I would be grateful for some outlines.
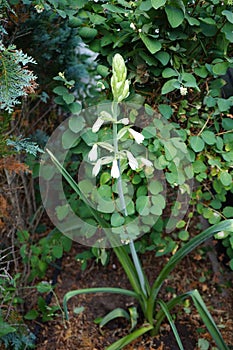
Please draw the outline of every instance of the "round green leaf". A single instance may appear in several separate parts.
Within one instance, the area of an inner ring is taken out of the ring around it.
[[[122,216],[118,213],[113,213],[111,217],[111,225],[115,227],[122,226],[124,224],[125,220],[123,216]]]
[[[163,191],[163,186],[161,182],[157,180],[152,180],[151,182],[150,180],[149,187],[149,191],[154,195],[156,195],[162,191]]]
[[[204,142],[200,136],[191,136],[189,140],[190,140],[190,145],[192,149],[196,152],[200,152],[204,149],[205,145],[205,143]]]
[[[56,245],[58,246],[54,246],[52,249],[52,253],[54,257],[58,259],[62,257],[63,253],[63,249],[62,245]]]
[[[202,132],[201,136],[205,143],[209,145],[214,145],[216,142],[216,138],[214,132],[206,130]]]
[[[170,80],[169,80],[163,85],[161,93],[164,94],[166,94],[180,87],[180,84],[177,79],[172,79]]]
[[[150,205],[149,198],[148,196],[139,196],[141,197],[137,198],[136,202],[136,206],[137,212],[141,215],[148,215],[149,213],[149,209]]]
[[[224,208],[223,211],[223,215],[227,218],[232,218],[233,216],[233,207],[228,206]]]
[[[83,38],[91,40],[95,38],[94,37],[98,34],[98,31],[94,28],[87,27],[83,27],[79,29],[78,34]]]
[[[232,177],[227,171],[223,171],[220,173],[220,177],[219,178],[221,182],[224,186],[230,186],[232,183]]]
[[[69,119],[69,128],[75,133],[77,133],[82,130],[85,126],[85,121],[83,117],[81,116],[74,116]]]
[[[151,3],[154,8],[157,9],[165,5],[167,0],[151,0]]]
[[[183,241],[187,241],[189,238],[189,232],[185,230],[183,230],[179,232],[178,235],[179,239]]]
[[[38,316],[39,314],[37,310],[31,309],[33,310],[28,311],[24,317],[26,320],[35,320]]]

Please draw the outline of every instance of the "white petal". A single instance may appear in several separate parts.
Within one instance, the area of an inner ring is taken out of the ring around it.
[[[94,162],[95,161],[97,160],[98,156],[97,148],[97,144],[94,144],[91,150],[88,154],[88,158],[89,160]]]
[[[148,167],[153,167],[153,163],[149,160],[145,158],[141,157],[141,159],[140,157],[141,161],[143,164],[144,165]]]
[[[120,122],[117,123],[123,123],[121,124],[128,125],[129,123],[129,119],[128,118],[124,118],[118,121]]]
[[[138,163],[136,159],[132,154],[131,152],[127,151],[127,155],[129,163],[129,167],[130,166],[132,170],[136,170],[138,167]]]
[[[117,162],[117,161],[118,160],[114,159],[112,165],[111,172],[111,176],[114,178],[119,178],[120,174],[119,168]]]
[[[130,128],[128,129],[131,134],[135,140],[138,144],[142,143],[144,139],[144,137],[141,133],[137,132],[134,130]]]
[[[96,177],[98,174],[100,170],[101,166],[101,159],[99,159],[96,163],[92,170],[92,175]]]
[[[97,119],[93,125],[92,128],[92,132],[94,133],[98,132],[100,128],[104,122],[105,121],[100,118],[97,118]]]

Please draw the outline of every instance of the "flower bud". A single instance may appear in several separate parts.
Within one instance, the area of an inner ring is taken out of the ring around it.
[[[129,81],[125,79],[127,75],[127,71],[123,57],[119,54],[117,54],[113,57],[113,61],[112,68],[113,74],[111,78],[111,82],[112,92],[114,97],[114,101],[120,102],[128,96],[129,92]]]

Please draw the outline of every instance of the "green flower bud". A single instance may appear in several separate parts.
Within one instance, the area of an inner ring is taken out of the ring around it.
[[[128,96],[129,92],[129,81],[125,79],[127,75],[127,71],[124,60],[120,54],[116,54],[113,59],[113,64],[112,66],[113,74],[111,78],[111,85],[114,98],[114,101],[119,102],[120,102]]]

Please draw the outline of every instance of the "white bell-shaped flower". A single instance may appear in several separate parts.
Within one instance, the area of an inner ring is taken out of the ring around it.
[[[99,117],[95,122],[92,127],[92,132],[94,133],[98,132],[102,125],[103,125],[104,121],[103,119]]]
[[[128,130],[138,144],[142,143],[144,139],[144,136],[140,133],[130,128]]]
[[[114,178],[119,178],[120,176],[120,171],[118,166],[117,161],[118,160],[114,159],[112,165],[111,172],[111,176]]]
[[[92,162],[96,161],[98,157],[98,153],[97,148],[98,148],[97,144],[94,144],[92,147],[92,148],[88,154],[88,159]]]
[[[129,166],[130,166],[132,170],[136,170],[138,167],[138,162],[131,152],[127,151],[126,150],[128,160],[129,162]]]
[[[98,174],[101,168],[102,161],[100,160],[102,159],[98,159],[92,170],[92,175],[96,177]]]
[[[140,158],[140,159],[143,165],[145,165],[147,167],[153,167],[153,163],[149,160],[143,157]]]

